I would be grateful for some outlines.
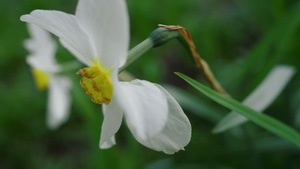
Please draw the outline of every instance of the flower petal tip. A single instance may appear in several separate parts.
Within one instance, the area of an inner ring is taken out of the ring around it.
[[[26,15],[22,15],[20,18],[21,21],[24,21],[24,19],[27,19],[25,18],[29,16],[29,14],[24,14]]]
[[[106,149],[110,148],[116,144],[114,137],[112,138],[111,138],[108,140],[103,141],[103,140],[100,139],[99,148],[102,149]]]

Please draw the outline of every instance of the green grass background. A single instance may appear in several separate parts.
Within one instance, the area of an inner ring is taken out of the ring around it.
[[[23,40],[29,37],[25,24],[18,19],[21,15],[30,13],[33,9],[52,9],[74,13],[78,0],[53,0],[49,1],[31,0],[0,0],[0,7],[0,169],[97,169],[230,169],[264,169],[268,168],[277,169],[298,169],[300,165],[300,151],[294,145],[275,136],[250,122],[242,126],[218,135],[211,134],[211,130],[215,125],[229,110],[213,102],[188,85],[172,72],[181,72],[207,85],[202,73],[197,69],[185,50],[177,41],[173,40],[162,46],[151,50],[131,65],[127,70],[138,78],[166,85],[183,107],[192,124],[192,139],[186,149],[171,156],[145,148],[135,140],[124,123],[117,135],[117,145],[107,150],[99,150],[98,145],[102,120],[101,106],[93,104],[90,100],[90,96],[79,86],[79,77],[73,73],[70,74],[74,82],[72,112],[67,123],[57,130],[53,131],[46,128],[45,121],[46,115],[47,91],[40,92],[35,88],[30,69],[25,60],[28,53],[22,46]],[[300,1],[294,0],[222,0],[145,0],[141,1],[127,0],[131,26],[131,48],[146,38],[155,29],[158,23],[183,26],[190,30],[199,53],[210,65],[216,77],[233,98],[241,100],[247,96],[259,83],[273,66],[279,64],[288,64],[300,69]],[[285,90],[265,112],[265,113],[300,131],[300,79],[298,71]],[[56,58],[61,62],[74,59],[67,50],[60,46]]]

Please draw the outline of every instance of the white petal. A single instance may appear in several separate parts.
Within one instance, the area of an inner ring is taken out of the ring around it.
[[[125,118],[129,128],[133,134],[136,138],[140,138],[144,140],[155,135],[161,131],[165,125],[167,120],[168,114],[168,108],[166,96],[158,87],[151,83],[146,81],[138,80],[134,80],[130,82],[120,82],[120,84],[114,84],[114,93],[119,103],[123,109],[125,114]]]
[[[123,113],[121,109],[114,98],[113,97],[109,105],[103,105],[103,112],[104,118],[102,126],[100,140],[99,147],[105,149],[105,148],[109,148],[115,144],[115,140],[114,137],[115,133],[119,130],[121,123],[122,123]]]
[[[106,149],[110,148],[114,145],[116,144],[115,137],[116,136],[113,136],[101,144],[100,142],[99,147],[102,149]]]
[[[137,139],[139,142],[147,147],[157,151],[162,151],[167,154],[172,154],[180,150],[184,150],[184,148],[189,142],[191,138],[191,125],[188,119],[179,105],[173,97],[162,87],[158,85],[157,85],[164,93],[167,97],[169,110],[168,116],[168,120],[163,130],[154,136],[145,140],[138,138]]]
[[[70,51],[74,53],[79,60],[88,65],[89,65],[89,59],[93,58],[96,54],[90,41],[88,37],[79,27],[74,15],[67,14],[63,12],[58,11],[36,10],[27,15],[21,16],[21,20],[27,22],[35,24],[51,32],[57,36],[64,41],[68,45],[66,46]],[[81,57],[84,56],[84,58]]]
[[[60,76],[51,76],[50,78],[49,91],[48,108],[47,117],[47,124],[50,129],[56,129],[68,119],[70,113],[71,101],[71,97],[70,90],[72,86],[72,84],[69,78]]]
[[[49,74],[61,71],[61,66],[56,63],[52,63],[51,65],[51,63],[47,64],[44,60],[39,58],[35,56],[37,55],[30,55],[26,58],[26,62],[32,67],[43,71],[48,73]],[[46,58],[47,56],[44,54],[45,55],[41,55]],[[44,59],[46,60],[48,59]]]
[[[32,24],[28,24],[28,30],[30,34],[31,38],[24,41],[24,46],[30,53],[30,55],[26,58],[27,62],[30,66],[41,70],[49,73],[50,72],[56,72],[60,70],[60,68],[57,64],[55,60],[56,44],[52,38],[51,39],[51,34],[43,29],[37,26]]]
[[[101,63],[112,68],[120,67],[124,64],[127,58],[127,53],[129,45],[129,19],[126,5],[125,0],[79,0],[79,2],[76,11],[76,17],[78,20],[79,25],[88,35],[90,39],[92,39],[94,45]]]
[[[27,24],[28,30],[31,38],[26,40],[24,44],[25,48],[32,53],[36,53],[40,54],[45,53],[49,55],[49,57],[43,57],[41,55],[37,55],[37,57],[44,59],[46,63],[50,62],[51,63],[55,62],[55,53],[57,48],[56,44],[52,38],[50,33],[43,29],[33,24]]]
[[[265,110],[274,100],[281,92],[287,84],[296,71],[293,67],[289,66],[280,65],[273,68],[267,76],[261,83],[243,102],[243,104],[259,112],[261,112]],[[248,119],[241,115],[235,112],[231,111],[228,115],[223,118],[216,126],[214,130],[215,133],[223,132],[224,131],[248,121]]]
[[[88,61],[85,56],[84,56],[80,53],[79,53],[77,49],[72,47],[69,43],[65,42],[63,39],[59,39],[61,43],[65,48],[69,50],[69,52],[73,54],[79,61],[87,65],[88,66],[93,66],[90,64],[92,63]]]

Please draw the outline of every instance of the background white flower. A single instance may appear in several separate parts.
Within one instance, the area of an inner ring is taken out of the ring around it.
[[[263,112],[278,96],[286,86],[293,76],[295,74],[296,70],[294,67],[286,65],[278,65],[273,68],[265,78],[254,90],[251,94],[244,99],[243,104],[259,112]],[[243,124],[249,120],[247,118],[233,111],[229,112],[216,126],[213,131],[215,133],[220,133],[237,126]]]
[[[32,24],[28,24],[28,30],[31,37],[30,39],[25,40],[24,45],[26,49],[30,52],[29,56],[26,59],[27,62],[32,68],[33,73],[38,89],[42,90],[49,87],[49,92],[47,114],[47,126],[51,129],[56,129],[68,119],[70,113],[71,99],[70,93],[71,85],[71,81],[68,77],[56,74],[61,71],[61,67],[56,63],[55,59],[56,45],[54,41],[51,37],[50,33],[37,26]]]
[[[98,74],[106,76],[108,75],[113,85],[113,92],[109,104],[103,106],[104,122],[103,120],[100,142],[100,148],[108,148],[115,144],[114,136],[120,126],[124,115],[129,128],[138,141],[149,148],[171,154],[180,150],[189,143],[191,136],[191,125],[181,108],[169,93],[160,86],[143,80],[135,80],[131,82],[119,82],[117,75],[119,69],[125,62],[127,58],[127,52],[129,44],[129,22],[126,4],[124,0],[79,0],[75,16],[58,11],[35,10],[29,15],[23,15],[21,18],[22,21],[33,23],[38,25],[58,36],[63,45],[69,50],[81,61],[92,68],[83,68],[81,72],[88,72],[92,69],[99,68]],[[87,85],[95,87],[94,81]]]

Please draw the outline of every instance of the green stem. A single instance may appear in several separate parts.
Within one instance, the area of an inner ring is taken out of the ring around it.
[[[122,72],[126,67],[132,63],[137,59],[148,51],[152,48],[153,48],[153,43],[151,39],[149,38],[146,39],[142,42],[130,50],[129,50],[128,54],[128,58],[126,64],[124,65],[120,68],[119,67],[119,72]]]
[[[154,47],[157,47],[162,45],[173,39],[177,38],[181,35],[179,31],[175,30],[170,30],[163,28],[157,28],[151,33],[149,37],[139,44],[133,48],[128,52],[128,58],[126,64],[120,68],[119,67],[119,72],[121,72],[128,66],[141,56]]]

